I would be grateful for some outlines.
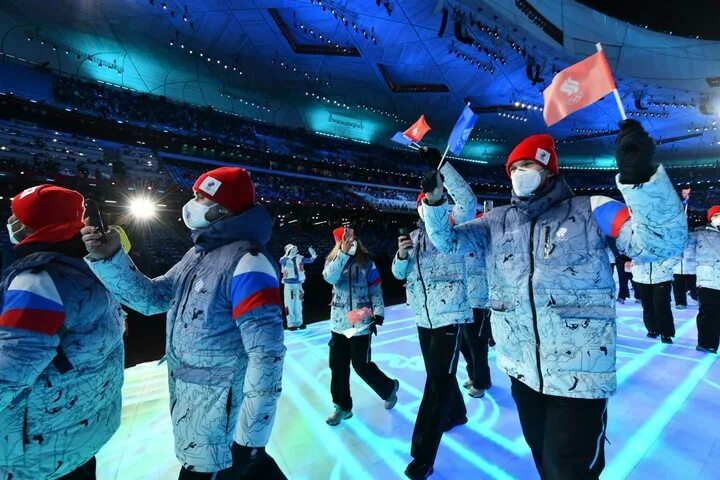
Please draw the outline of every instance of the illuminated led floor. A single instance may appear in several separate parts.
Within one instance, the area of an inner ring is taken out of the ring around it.
[[[399,401],[394,411],[387,412],[372,391],[353,373],[354,417],[334,429],[323,422],[330,410],[327,323],[313,324],[306,331],[287,332],[286,343],[288,350],[278,417],[268,450],[291,479],[403,479],[402,471],[409,460],[409,443],[424,381],[423,363],[410,310],[404,306],[390,307],[379,336],[373,339],[373,359],[385,372],[401,381]],[[675,314],[678,333],[674,346],[644,337],[640,305],[631,304],[619,307],[618,394],[610,401],[606,468],[602,479],[720,479],[720,363],[715,356],[696,352],[695,306]],[[432,479],[538,479],[529,451],[523,440],[506,377],[497,370],[491,349],[491,362],[494,386],[482,400],[467,398],[469,423],[450,432],[443,439]],[[143,364],[126,371],[122,427],[99,455],[98,479],[176,479],[179,466],[173,454],[171,426],[169,421],[165,366]],[[465,381],[464,364],[461,360],[458,379]]]

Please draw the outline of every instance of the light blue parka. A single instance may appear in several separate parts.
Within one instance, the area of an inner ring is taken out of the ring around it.
[[[203,229],[194,230],[192,235],[195,245],[165,275],[152,279],[144,276],[122,250],[106,261],[87,261],[93,271],[120,302],[146,315],[167,312],[166,356],[169,374],[170,405],[176,456],[187,468],[201,472],[215,472],[232,465],[230,447],[233,441],[245,446],[264,447],[269,441],[281,388],[282,367],[285,352],[277,264],[264,249],[271,235],[271,218],[264,208],[256,205],[242,214],[218,221]]]
[[[497,343],[498,366],[503,370],[535,390],[546,394],[579,398],[607,398],[616,390],[615,360],[616,340],[614,285],[607,254],[608,236],[615,236],[618,249],[630,257],[646,261],[669,258],[682,252],[687,240],[687,222],[679,199],[661,165],[647,183],[636,185],[617,184],[633,215],[618,229],[618,219],[622,219],[623,206],[605,197],[575,197],[563,179],[558,177],[530,199],[513,198],[511,205],[496,208],[479,220],[453,227],[448,223],[447,205],[424,206],[428,234],[437,247],[444,252],[486,251],[493,335]]]

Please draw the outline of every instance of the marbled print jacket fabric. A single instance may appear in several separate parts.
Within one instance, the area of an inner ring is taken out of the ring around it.
[[[709,225],[695,229],[691,234],[688,249],[690,254],[697,264],[697,285],[700,287],[720,290],[720,230],[716,227]]]
[[[513,197],[511,205],[496,208],[481,219],[453,227],[449,223],[446,205],[423,207],[429,236],[441,251],[463,253],[484,250],[487,256],[490,307],[499,368],[535,390],[552,395],[580,398],[607,398],[616,391],[615,357],[616,341],[614,286],[607,253],[608,237],[615,237],[618,250],[636,260],[653,261],[670,258],[681,253],[687,241],[687,222],[679,199],[661,165],[648,182],[638,185],[617,184],[629,208],[629,212],[619,202],[603,197],[575,197],[561,176],[529,201]]]
[[[150,279],[140,273],[128,256],[121,251],[108,261],[88,262],[95,273],[120,302],[146,315],[167,312],[166,356],[169,373],[170,406],[177,458],[188,468],[202,472],[218,471],[232,465],[230,447],[233,441],[246,446],[265,446],[269,441],[281,388],[282,367],[285,353],[277,263],[264,251],[271,234],[271,218],[264,208],[256,206],[244,213],[214,223],[206,228],[193,231],[194,247],[186,253],[182,260],[162,276]]]
[[[39,252],[30,254],[12,264],[0,289],[3,307],[0,331],[0,478],[18,480],[55,479],[69,473],[89,460],[112,436],[121,424],[121,390],[124,372],[123,321],[120,306],[86,266],[82,259],[51,252]],[[67,361],[60,364],[54,362],[59,346]]]

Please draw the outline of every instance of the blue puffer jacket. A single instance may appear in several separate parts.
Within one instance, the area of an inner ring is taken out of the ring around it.
[[[280,393],[284,353],[279,277],[275,261],[264,251],[271,234],[271,218],[263,207],[256,206],[242,214],[219,221],[206,228],[193,231],[194,247],[164,275],[153,279],[145,277],[122,250],[106,261],[88,262],[95,273],[119,301],[146,315],[167,311],[167,332],[166,355],[169,372],[170,408],[174,432],[176,457],[187,467],[202,472],[215,472],[232,465],[230,449],[233,440],[241,445],[260,447],[268,443],[275,416],[276,406]]]
[[[339,251],[334,259],[326,261],[323,271],[324,280],[333,286],[332,293],[330,327],[331,331],[339,334],[352,327],[346,316],[350,311],[368,307],[375,316],[384,316],[384,303],[381,285],[381,278],[375,265],[371,260],[363,265],[357,263],[354,257]],[[365,329],[363,325],[355,325],[360,334],[370,334],[369,330]],[[367,319],[363,323],[367,325],[372,319]]]
[[[695,245],[691,234],[689,238],[688,244],[683,252],[674,268],[673,273],[679,275],[696,275],[697,267],[697,263],[695,257]],[[704,230],[706,227],[700,227],[699,230]]]
[[[124,365],[123,322],[120,306],[86,266],[82,259],[46,251],[31,253],[12,264],[0,288],[3,310],[0,322],[0,478],[20,480],[54,479],[69,473],[89,460],[111,437],[119,426],[121,415],[121,391]],[[84,248],[78,237],[78,248]]]
[[[581,398],[607,398],[616,391],[615,359],[616,339],[614,285],[607,253],[608,237],[616,237],[616,244],[620,252],[644,262],[669,258],[683,251],[687,238],[687,222],[679,199],[661,165],[648,183],[638,185],[617,184],[632,212],[630,219],[624,205],[605,197],[575,197],[562,178],[552,181],[546,189],[528,201],[513,197],[511,206],[497,207],[481,219],[452,228],[448,221],[446,205],[424,207],[428,234],[441,251],[452,252],[486,251],[493,336],[497,342],[498,367],[535,390],[552,395]]]
[[[482,285],[485,279],[484,260],[482,266],[476,261],[479,256],[473,253],[466,255],[441,253],[432,243],[427,236],[424,224],[421,220],[417,229],[409,234],[414,246],[404,261],[395,255],[392,266],[393,275],[399,280],[407,280],[406,285],[407,300],[416,315],[416,324],[421,327],[431,329],[459,323],[472,322],[473,316],[469,299],[470,289],[470,277],[466,267],[473,267],[473,294],[478,295],[477,287]],[[470,186],[450,164],[446,163],[441,170],[448,193],[455,202],[451,214],[455,223],[462,223],[474,219],[477,206],[477,200]]]
[[[407,299],[416,316],[416,324],[421,327],[431,329],[459,323],[468,323],[474,319],[468,300],[468,293],[465,275],[465,255],[457,254],[444,254],[435,247],[427,236],[423,222],[419,222],[419,228],[409,234],[414,246],[405,260],[400,260],[396,253],[392,266],[393,275],[400,280],[406,280]]]
[[[716,227],[709,225],[705,227],[701,227],[693,231],[690,237],[689,246],[692,257],[697,261],[697,284],[699,287],[720,290],[720,230]]]
[[[632,269],[633,281],[643,284],[652,285],[672,281],[674,277],[673,270],[675,266],[680,260],[680,255],[666,260],[642,263],[637,261],[632,261]]]

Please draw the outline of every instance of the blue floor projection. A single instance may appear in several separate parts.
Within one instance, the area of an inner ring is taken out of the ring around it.
[[[409,442],[424,383],[424,369],[411,312],[406,306],[388,307],[386,322],[373,342],[372,358],[387,374],[400,380],[399,402],[393,411],[384,411],[382,401],[353,373],[354,417],[335,428],[326,425],[323,420],[330,411],[327,322],[310,325],[306,331],[286,332],[287,353],[278,418],[268,449],[291,480],[400,479],[409,459]],[[602,478],[609,480],[720,479],[720,363],[716,356],[696,352],[695,305],[684,311],[674,310],[677,332],[674,346],[645,337],[640,306],[634,303],[618,307],[618,394],[610,400],[606,468]],[[491,348],[491,365],[494,386],[483,399],[466,398],[469,423],[444,435],[432,480],[469,479],[538,479],[530,453],[524,441],[509,390],[509,379],[497,370]],[[165,367],[153,362],[126,370],[122,427],[98,456],[98,479],[149,479],[168,480],[177,478],[179,466],[174,457],[168,407]],[[458,378],[461,383],[466,379],[464,362],[460,362]]]

